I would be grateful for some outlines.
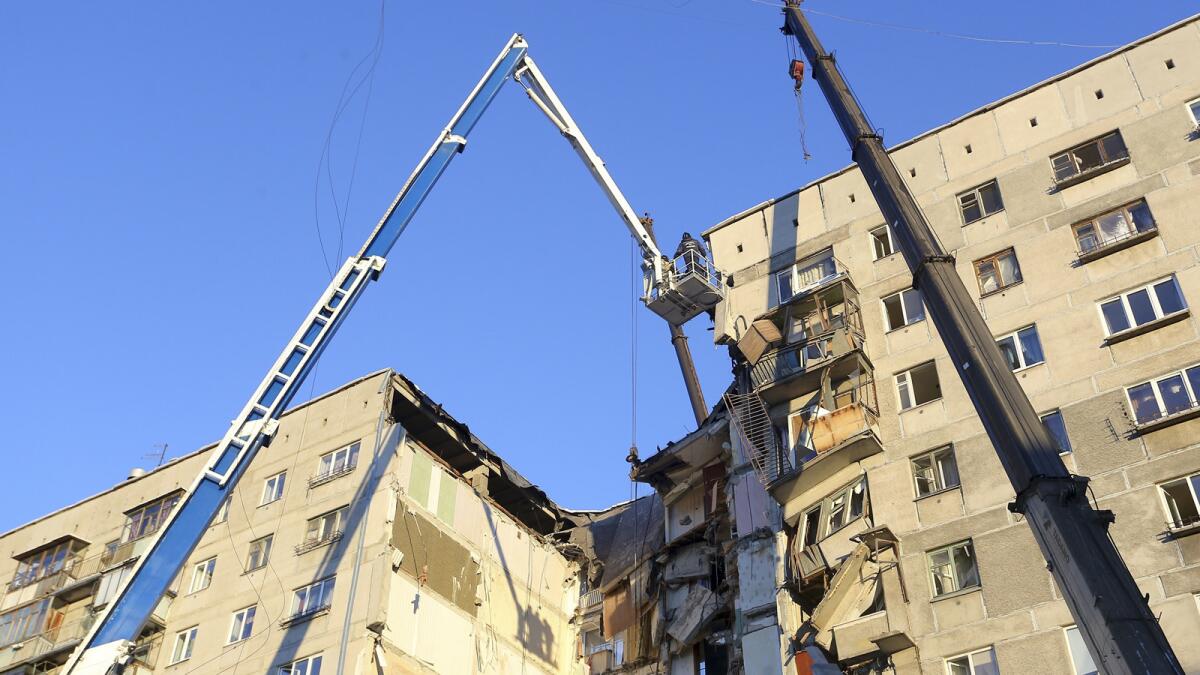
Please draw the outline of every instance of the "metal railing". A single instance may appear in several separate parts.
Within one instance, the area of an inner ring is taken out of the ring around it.
[[[95,615],[88,615],[78,620],[66,623],[60,623],[64,615],[60,612],[52,612],[47,618],[47,626],[53,626],[36,635],[26,638],[20,642],[0,650],[0,671],[24,663],[30,663],[51,652],[72,647],[82,640],[95,621]]]
[[[308,479],[308,487],[311,488],[327,483],[335,479],[353,472],[356,468],[356,464],[350,464],[315,475]]]
[[[1185,516],[1178,519],[1173,519],[1168,522],[1168,529],[1173,531],[1190,528],[1194,526],[1200,525],[1200,515],[1194,516]]]
[[[581,595],[580,598],[578,607],[581,611],[589,609],[600,604],[603,600],[603,596],[599,589],[593,589]]]
[[[683,253],[672,260],[671,265],[673,276],[677,283],[689,277],[698,279],[715,290],[720,290],[724,280],[724,276],[716,267],[712,265],[708,258],[699,251],[691,250]]]
[[[283,618],[279,624],[281,628],[285,628],[291,625],[311,619],[329,612],[332,605],[326,603],[321,605],[294,613]]]
[[[800,433],[792,450],[799,467],[823,454],[840,446],[846,441],[869,431],[873,431],[878,419],[878,412],[874,380],[867,380],[849,389],[833,394],[835,408],[819,414],[815,411],[802,418]]]
[[[726,394],[725,398],[728,409],[732,412],[732,425],[737,437],[760,481],[765,486],[771,484],[780,476],[791,470],[791,465],[782,448],[775,428],[771,421],[764,401],[755,393],[748,394]]]
[[[1114,235],[1104,235],[1097,229],[1084,240],[1077,240],[1078,246],[1077,258],[1086,259],[1101,251],[1131,239],[1150,235],[1157,232],[1157,224],[1141,229],[1131,222],[1127,231]],[[1084,244],[1085,240],[1091,243]]]
[[[294,547],[294,551],[297,556],[320,547],[332,544],[342,539],[344,533],[340,530],[336,530],[322,537],[313,539],[308,539]]]
[[[7,591],[11,593],[30,586],[37,585],[33,597],[39,597],[46,594],[53,593],[79,580],[98,573],[101,567],[102,554],[85,558],[78,555],[71,555],[64,559],[62,567],[56,571],[51,573],[32,578],[15,579],[7,585]]]
[[[804,372],[814,363],[827,360],[831,355],[830,345],[832,338],[826,336],[780,348],[763,356],[752,368],[750,373],[751,385],[756,390],[766,385],[774,383]]]
[[[830,253],[810,257],[799,261],[785,270],[775,273],[774,281],[780,304],[792,303],[832,280],[849,273],[848,267]]]

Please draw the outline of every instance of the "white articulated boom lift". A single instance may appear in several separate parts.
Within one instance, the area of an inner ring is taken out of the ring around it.
[[[722,278],[695,243],[673,260],[661,253],[646,221],[639,219],[605,167],[526,51],[529,47],[521,35],[513,35],[414,170],[357,255],[345,261],[236,418],[177,507],[67,663],[64,672],[73,675],[109,675],[120,673],[133,656],[134,642],[156,604],[197,544],[220,506],[259,451],[276,431],[278,417],[291,401],[314,364],[369,283],[384,271],[386,256],[452,159],[465,148],[466,138],[506,80],[512,76],[570,142],[618,212],[643,252],[644,304],[668,321],[698,423],[706,412],[680,325],[697,315],[713,309],[722,296]]]

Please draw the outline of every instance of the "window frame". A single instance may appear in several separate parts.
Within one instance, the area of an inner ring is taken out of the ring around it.
[[[286,486],[286,478],[287,470],[284,470],[267,477],[264,481],[262,495],[259,506],[264,506],[282,500]]]
[[[864,474],[833,491],[803,511],[798,534],[801,547],[816,544],[864,517],[869,513],[869,487],[866,475]],[[842,498],[842,522],[835,527],[833,525],[833,504],[838,498]],[[817,533],[811,544],[804,542],[808,540],[810,515],[817,511]],[[857,494],[861,496],[855,513],[855,489],[861,487]]]
[[[1083,221],[1072,224],[1072,232],[1076,245],[1077,257],[1082,258],[1089,258],[1098,257],[1099,253],[1122,242],[1158,231],[1158,225],[1145,199],[1141,198],[1120,206],[1095,215]],[[1121,236],[1107,239],[1102,237],[1099,221],[1104,218],[1118,213],[1123,214],[1130,231]],[[1134,209],[1139,206],[1144,207],[1150,219],[1151,227],[1145,230],[1139,229],[1134,216]],[[1096,243],[1090,250],[1084,250],[1080,236],[1080,231],[1088,227],[1092,228],[1091,236],[1095,238]]]
[[[917,500],[932,496],[956,488],[961,488],[961,475],[957,466],[957,459],[953,444],[947,444],[921,453],[910,458],[910,468],[913,478],[913,485]],[[917,462],[926,458],[930,459],[934,488],[922,494],[917,473]],[[945,462],[939,461],[942,456],[949,456],[954,466],[955,482],[951,484],[947,483],[945,472]]]
[[[193,653],[195,641],[198,635],[198,624],[194,626],[184,629],[175,633],[175,638],[172,645],[171,659],[168,665],[173,665],[190,659]],[[183,654],[180,656],[180,651],[181,641],[183,646]]]
[[[1167,372],[1130,386],[1124,387],[1124,392],[1136,427],[1144,427],[1165,419],[1200,409],[1200,392],[1194,391],[1188,376],[1188,371],[1193,369],[1200,368],[1200,364],[1192,364],[1174,371]],[[1190,406],[1171,413],[1166,412],[1166,408],[1160,388],[1158,383],[1179,375],[1189,397]],[[1133,389],[1149,384],[1154,395],[1158,410],[1158,415],[1143,422],[1138,420],[1137,411],[1130,393]]]
[[[1096,175],[1106,169],[1130,158],[1128,146],[1124,141],[1123,136],[1118,128],[1095,137],[1054,154],[1049,157],[1054,182],[1056,186],[1069,186],[1080,180],[1084,180],[1090,176]],[[1094,145],[1102,163],[1084,170],[1079,167],[1080,161],[1076,152]],[[1116,136],[1125,154],[1114,158],[1109,156],[1104,141],[1112,136]],[[1056,164],[1056,160],[1063,157],[1070,158],[1075,173],[1060,178]]]
[[[1198,115],[1197,110],[1200,110],[1200,97],[1188,101],[1184,106],[1192,120],[1193,124],[1198,128],[1200,128],[1200,115]]]
[[[1197,488],[1195,479],[1200,479],[1200,472],[1197,472],[1166,480],[1156,484],[1160,498],[1160,502],[1167,517],[1169,530],[1179,530],[1200,525],[1200,516],[1191,522],[1185,522],[1176,519],[1172,512],[1165,487],[1170,484],[1181,482],[1185,484],[1192,499],[1194,508],[1200,513],[1200,492]]]
[[[936,367],[936,360],[930,360],[915,365],[893,375],[899,411],[904,412],[941,400],[943,396],[940,385],[940,376]],[[926,366],[932,367],[938,380],[938,397],[918,403],[912,381],[911,373]],[[904,395],[901,389],[901,377],[905,378],[904,384],[908,387],[911,404],[907,406],[904,405]]]
[[[953,595],[966,591],[982,587],[982,582],[979,572],[978,561],[973,544],[973,539],[968,538],[950,544],[926,551],[926,557],[927,577],[931,586],[931,599],[936,599]],[[934,571],[933,556],[944,552],[948,553],[949,569],[952,574],[951,578],[954,586],[953,590],[937,592],[938,585],[937,576]],[[967,557],[971,560],[975,579],[974,583],[965,586],[959,576],[958,571],[954,564],[954,551],[961,548],[968,551]]]
[[[1092,673],[1097,672],[1095,664],[1090,653],[1086,649],[1086,643],[1084,643],[1084,654],[1087,658],[1087,662],[1092,665],[1092,670],[1085,670],[1085,664],[1077,663],[1075,650],[1071,646],[1071,639],[1070,634],[1072,630],[1077,634],[1081,642],[1083,642],[1082,635],[1077,625],[1074,624],[1062,627],[1063,637],[1066,644],[1071,667],[1072,671],[1077,674],[1082,673]]]
[[[994,339],[999,349],[1000,343],[1006,340],[1012,340],[1015,354],[1019,363],[1018,367],[1010,369],[1014,373],[1023,371],[1029,368],[1045,363],[1045,353],[1040,341],[1040,335],[1037,330],[1036,324],[1030,324],[1009,333],[1004,334]],[[1021,334],[1031,330],[1037,343],[1038,350],[1041,355],[1041,360],[1031,363],[1026,363],[1025,350],[1020,340]]]
[[[214,576],[217,556],[213,556],[194,563],[191,567],[192,573],[188,588],[187,594],[190,595],[201,592],[210,587]],[[197,587],[197,581],[202,580],[204,585]]]
[[[1106,338],[1120,337],[1169,318],[1186,314],[1190,309],[1176,275],[1172,274],[1121,292],[1097,301],[1096,306]],[[1164,313],[1155,287],[1167,281],[1172,282],[1179,297],[1183,304],[1182,308],[1170,313]],[[1128,297],[1145,290],[1155,317],[1143,323],[1137,323]],[[1116,331],[1112,331],[1107,317],[1104,313],[1104,306],[1118,300],[1129,327]]]
[[[978,222],[1005,210],[1003,197],[998,185],[997,178],[992,179],[956,195],[956,199],[964,226]],[[983,190],[989,186],[994,188],[997,199],[1000,207],[991,211],[986,210],[983,194]],[[966,197],[972,198],[974,206],[978,207],[981,216],[968,220],[966,212],[967,205],[963,202]]]
[[[295,619],[315,614],[331,606],[331,596],[333,591],[336,574],[294,589],[288,618]],[[320,588],[319,605],[311,605],[311,591]],[[300,593],[304,593],[303,600]]]
[[[127,543],[148,537],[159,531],[167,521],[182,498],[183,492],[177,490],[125,512],[126,520],[122,533],[121,543]],[[135,536],[135,530],[139,530]]]
[[[220,524],[227,522],[232,499],[232,495],[228,495],[222,502],[214,518],[210,524],[210,526]]]
[[[360,440],[321,455],[318,459],[318,470],[315,478],[318,480],[349,473],[356,469],[361,445]],[[339,455],[343,455],[344,461],[339,468],[338,464]]]
[[[304,535],[302,539],[302,546],[315,546],[336,540],[343,532],[343,527],[348,514],[349,505],[347,504],[315,516],[306,520],[306,526]],[[315,523],[319,534],[316,538],[311,538],[310,533]],[[333,527],[321,533],[331,516],[333,520]]]
[[[999,668],[993,644],[984,648],[950,657],[944,658],[945,672],[949,675],[956,675],[951,668],[951,663],[963,659],[967,660],[966,666],[969,674],[974,675],[976,666],[974,656],[985,653],[990,653],[991,662],[995,667],[995,671],[999,673]]]
[[[273,545],[273,532],[264,536],[251,541],[248,546],[245,572],[248,573],[266,567],[269,563]],[[258,560],[256,566],[250,568],[254,547],[263,542],[262,553],[261,560]]]
[[[775,285],[780,305],[789,303],[796,297],[839,275],[839,266],[832,247],[828,247],[805,257],[774,273]],[[830,266],[831,272],[823,276],[818,280],[801,287],[799,283],[799,273],[801,269],[816,268],[824,263]],[[786,276],[788,285],[788,292],[786,297],[781,280]]]
[[[1056,441],[1060,440],[1057,436],[1046,423],[1047,418],[1057,415],[1062,424],[1063,434],[1063,440],[1065,440],[1065,450],[1060,445],[1059,454],[1061,456],[1073,453],[1073,447],[1070,442],[1069,431],[1065,422],[1065,419],[1060,408],[1056,408],[1039,414],[1039,419]]]
[[[302,664],[304,667],[303,675],[314,675],[313,664],[316,663],[316,669],[319,670],[323,659],[323,651],[318,653],[303,657],[279,666],[275,669],[276,675],[296,675],[296,666]]]
[[[17,558],[17,567],[9,585],[11,589],[27,586],[53,575],[65,569],[67,562],[73,552],[72,540],[64,539],[58,543],[48,546],[44,546],[24,554]]]
[[[884,321],[886,328],[886,332],[892,332],[913,325],[922,321],[926,320],[927,316],[924,303],[923,296],[917,288],[909,287],[887,295],[879,299],[884,317]],[[905,322],[898,326],[891,326],[891,320],[886,302],[890,299],[899,296],[899,307],[902,315]],[[908,309],[905,299],[905,293],[916,295],[921,307],[921,314],[920,318],[910,320]]]
[[[977,284],[982,298],[1002,291],[1013,286],[1023,283],[1023,274],[1019,260],[1014,247],[1011,246],[973,261],[973,266],[977,280]],[[986,263],[991,263],[993,271],[999,281],[1003,281],[1000,274],[1001,270],[999,262],[1007,253],[1012,255],[1017,278],[998,284],[996,288],[991,290],[985,290],[983,279],[980,273],[980,268]]]
[[[235,611],[231,615],[230,628],[226,645],[230,645],[245,641],[253,636],[253,627],[256,616],[257,604],[253,604]]]
[[[891,256],[897,252],[895,248],[892,236],[891,227],[886,223],[869,230],[868,233],[871,241],[873,261],[878,261]],[[883,238],[886,242],[887,253],[883,255],[878,255],[880,247],[879,243],[881,240],[877,233],[882,230]]]

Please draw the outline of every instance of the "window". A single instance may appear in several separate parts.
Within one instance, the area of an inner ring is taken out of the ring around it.
[[[1189,476],[1165,483],[1159,486],[1172,528],[1180,528],[1195,524],[1200,522],[1200,473]]]
[[[878,260],[891,255],[894,251],[890,234],[890,229],[886,224],[870,231],[870,235],[873,248],[873,260]]]
[[[145,505],[127,513],[127,520],[122,538],[123,542],[133,541],[153,534],[165,524],[172,511],[181,498],[181,494],[176,493]]]
[[[989,294],[1023,281],[1018,261],[1014,250],[1011,248],[975,262],[975,268],[981,294]]]
[[[999,189],[996,181],[992,180],[957,196],[964,223],[969,224],[1004,209]]]
[[[887,330],[894,330],[921,321],[925,319],[925,313],[921,294],[918,290],[910,288],[888,296],[882,299]]]
[[[231,504],[232,495],[225,497],[211,524],[213,525],[223,523],[228,520],[229,509]]]
[[[1145,201],[1140,201],[1100,215],[1085,222],[1073,225],[1073,230],[1080,255],[1085,255],[1102,249],[1113,244],[1140,234],[1156,230],[1156,224]]]
[[[198,627],[193,627],[176,633],[171,660],[172,664],[186,660],[191,657],[198,630]]]
[[[980,582],[976,565],[972,542],[968,540],[929,552],[928,559],[934,598],[964,589],[978,586]]]
[[[1200,391],[1200,364],[1165,376],[1127,388],[1126,392],[1137,423],[1142,424],[1189,409],[1197,405],[1196,391]]]
[[[988,648],[946,660],[947,675],[999,675],[999,670],[993,649],[989,646]]]
[[[1200,127],[1200,99],[1196,99],[1191,101],[1187,104],[1189,113],[1190,113],[1193,123]]]
[[[192,569],[192,576],[188,593],[196,593],[209,587],[215,570],[216,558],[214,557],[195,564]]]
[[[96,588],[95,594],[92,601],[93,607],[101,607],[105,605],[115,597],[117,591],[125,580],[129,575],[133,568],[132,564],[125,564],[118,568],[107,572],[102,575]]]
[[[912,466],[917,496],[921,497],[960,485],[960,480],[955,457],[951,446],[946,446],[913,458]]]
[[[25,555],[18,559],[18,565],[13,579],[10,585],[13,589],[28,585],[62,570],[70,551],[71,545],[69,541],[63,541],[56,545],[44,548]]]
[[[323,543],[328,543],[340,539],[342,532],[341,528],[344,522],[348,507],[343,507],[308,520],[304,541],[301,548],[310,548]]]
[[[0,615],[0,647],[6,646],[26,640],[43,632],[46,628],[51,599],[47,598]]]
[[[331,477],[352,471],[356,466],[359,450],[361,444],[357,442],[349,446],[320,456],[317,478]]]
[[[940,384],[937,373],[935,363],[931,361],[914,367],[895,376],[901,411],[909,409],[941,398]]]
[[[1040,419],[1056,442],[1060,453],[1063,454],[1071,452],[1072,448],[1061,412],[1059,409],[1040,415]]]
[[[317,654],[283,665],[279,667],[276,675],[320,675],[322,660],[322,656]]]
[[[1119,131],[1114,131],[1099,138],[1089,141],[1050,158],[1055,181],[1061,183],[1077,176],[1081,176],[1128,157],[1128,153]]]
[[[249,550],[246,562],[246,570],[247,572],[262,568],[268,564],[273,541],[273,535],[268,535],[250,543]]]
[[[267,478],[265,482],[260,506],[275,502],[283,497],[286,478],[286,470]]]
[[[252,606],[239,610],[233,613],[231,621],[231,625],[228,642],[230,644],[242,641],[250,637],[253,630],[253,624],[256,612],[256,606]]]
[[[804,530],[801,536],[801,540],[805,546],[814,544],[860,518],[864,514],[866,502],[867,486],[865,478],[860,478],[840,489],[809,509],[804,515]]]
[[[1187,306],[1176,278],[1172,276],[1102,301],[1098,303],[1107,335],[1111,336],[1185,310]]]
[[[1029,326],[997,339],[996,343],[1007,362],[1011,370],[1015,371],[1044,362],[1044,357],[1035,325]]]
[[[329,607],[335,577],[330,577],[295,590],[291,610],[291,617],[296,618],[315,613]]]
[[[1068,646],[1068,650],[1075,675],[1098,675],[1098,670],[1088,650],[1080,632],[1076,626],[1070,626],[1063,629]]]
[[[787,302],[797,295],[831,278],[837,274],[837,266],[830,248],[815,255],[805,259],[786,269],[776,273],[777,287],[781,304]]]

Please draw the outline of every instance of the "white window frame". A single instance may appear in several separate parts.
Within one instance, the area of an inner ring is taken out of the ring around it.
[[[940,390],[940,374],[937,373],[935,361],[928,361],[917,364],[901,372],[894,375],[895,385],[898,405],[901,412],[917,408],[941,399],[942,395],[924,402],[917,403],[912,383],[911,373],[919,368],[927,367],[932,367],[937,376]],[[902,391],[902,386],[907,388],[911,404],[907,407],[903,405],[904,397]]]
[[[198,633],[198,626],[191,627],[177,632],[173,644],[170,664],[176,664],[187,660],[191,658],[194,647],[195,640]]]
[[[1200,496],[1192,479],[1200,475],[1200,473],[1193,473],[1161,482],[1156,485],[1164,512],[1167,516],[1169,528],[1186,527],[1190,527],[1200,523],[1200,521],[1175,526],[1176,520],[1171,511],[1166,492],[1164,488],[1168,484],[1180,481],[1184,482],[1193,501],[1193,505],[1200,511]]]
[[[285,470],[268,477],[264,482],[263,487],[262,498],[260,502],[260,506],[264,506],[279,501],[283,497],[286,485],[286,477],[287,471]]]
[[[1097,301],[1096,306],[1104,332],[1106,337],[1123,334],[1162,319],[1184,313],[1189,311],[1189,306],[1176,276],[1172,274]],[[1171,281],[1184,305],[1182,309],[1167,314],[1163,311],[1154,287],[1166,281]],[[1129,302],[1129,296],[1140,291],[1145,291],[1155,314],[1155,318],[1139,325],[1134,319],[1132,308]],[[1103,306],[1119,299],[1129,327],[1118,331],[1111,331],[1103,311]]]
[[[1055,409],[1039,414],[1039,419],[1045,427],[1047,417],[1054,415],[1058,415],[1062,421],[1067,443],[1065,449],[1060,449],[1059,456],[1064,456],[1073,452],[1073,447],[1070,442],[1069,431],[1065,422],[1065,417],[1063,417],[1061,409]],[[1050,431],[1048,425],[1046,430]],[[1051,432],[1052,437],[1055,435]]]
[[[1186,102],[1185,107],[1193,121],[1193,124],[1200,128],[1200,120],[1197,115],[1196,111],[1200,106],[1200,97]]]
[[[918,289],[910,287],[885,296],[880,299],[880,305],[884,320],[884,324],[887,328],[886,332],[894,331],[917,323],[926,319],[926,313],[924,305],[923,297]],[[898,326],[891,326],[886,303],[887,299],[899,296],[900,308],[904,323]],[[908,309],[905,303],[905,294],[916,294],[922,307],[922,313],[920,319],[911,319],[908,314]]]
[[[799,541],[803,542],[807,539],[808,517],[813,511],[818,511],[817,533],[813,543],[817,543],[866,516],[869,510],[869,489],[865,475],[864,475],[839,488],[803,511]],[[835,527],[833,525],[833,505],[840,497],[842,501],[842,522]],[[858,513],[853,512],[854,494],[862,494]]]
[[[995,340],[998,347],[1002,341],[1012,339],[1019,364],[1020,365],[1011,372],[1019,372],[1027,369],[1031,367],[1045,363],[1045,351],[1041,344],[1040,337],[1035,324],[1030,324],[1014,331],[997,337]],[[1038,348],[1042,355],[1042,360],[1031,363],[1026,363],[1026,358],[1019,337],[1022,332],[1032,330],[1037,342]]]
[[[979,588],[983,585],[979,572],[978,560],[974,548],[972,539],[966,539],[949,545],[926,551],[926,564],[932,597],[934,599],[954,594],[967,589]],[[954,589],[936,594],[937,585],[936,578],[934,571],[933,556],[943,552],[948,552],[949,568]],[[974,569],[975,583],[964,586],[963,579],[958,578],[958,571],[954,564],[954,550],[964,548],[969,550],[968,556],[972,561]]]
[[[776,290],[779,300],[779,304],[785,304],[797,296],[839,275],[838,263],[834,255],[833,247],[829,247],[804,258],[784,269],[777,271],[774,275]],[[799,270],[813,268],[820,264],[825,264],[825,260],[831,265],[832,273],[823,276],[819,279],[809,283],[802,287],[799,284]],[[780,281],[786,275],[790,291],[785,297]]]
[[[211,524],[212,525],[222,524],[228,520],[229,510],[231,505],[232,495],[228,495],[222,502]]]
[[[298,617],[317,612],[331,605],[331,597],[336,576],[330,576],[313,583],[294,589],[289,617]],[[313,590],[319,591],[318,604],[313,604],[311,599]]]
[[[1000,191],[997,180],[994,178],[956,195],[957,201],[964,226],[983,220],[994,214],[1005,210],[1003,195]],[[999,208],[993,211],[986,211],[981,191],[989,186],[993,186],[1000,202]],[[972,220],[967,220],[964,200],[965,196],[973,198],[973,203],[979,207],[980,217]]]
[[[227,644],[234,644],[245,640],[252,636],[257,605],[250,605],[232,613],[230,627]]]
[[[329,541],[337,534],[341,533],[350,506],[346,505],[324,513],[309,519],[306,523],[306,527],[303,544],[308,545],[318,544]],[[315,525],[315,536],[311,536],[314,532]]]
[[[1200,364],[1193,364],[1177,370],[1168,372],[1124,388],[1127,402],[1134,421],[1135,425],[1146,425],[1175,414],[1180,414],[1200,405],[1200,393],[1193,390],[1186,371],[1200,366]],[[1159,383],[1177,375],[1181,378],[1191,404],[1188,408],[1174,413],[1167,413],[1165,404],[1160,390]],[[1130,390],[1146,384],[1150,385],[1158,407],[1159,416],[1145,422],[1138,422]]]
[[[251,541],[247,553],[245,572],[251,572],[266,567],[269,563],[271,553],[273,544],[273,533]],[[256,565],[251,568],[253,552],[256,546],[261,546],[261,555]]]
[[[951,668],[951,663],[963,659],[967,659],[967,666],[969,674],[974,675],[976,667],[975,656],[986,653],[990,655],[991,662],[995,667],[997,674],[999,670],[994,648],[990,645],[985,648],[947,658],[945,660],[945,667],[947,675],[957,675]]]
[[[295,675],[297,672],[297,666],[305,666],[302,672],[306,675],[312,675],[314,663],[319,668],[322,661],[323,653],[319,653],[307,656],[279,666],[276,671],[277,675]]]
[[[317,479],[351,472],[356,468],[361,443],[357,441],[351,444],[320,456],[317,475]]]
[[[884,223],[883,225],[873,228],[868,232],[871,244],[872,260],[875,261],[890,257],[897,252],[894,245],[890,226]],[[883,255],[878,255],[878,242],[880,239],[877,235],[881,230],[883,234],[883,239],[886,243],[887,253]]]
[[[189,595],[200,592],[210,587],[215,574],[216,556],[214,556],[193,564],[192,569],[192,574],[188,592]]]
[[[952,444],[948,444],[914,456],[910,460],[910,466],[912,473],[915,493],[918,499],[926,497],[961,486],[961,475],[957,466],[957,458]],[[929,491],[922,494],[917,472],[917,462],[926,458],[930,458],[930,467],[933,471],[932,476],[934,487]],[[955,480],[953,484],[948,483],[945,473],[946,462],[940,461],[942,457],[948,455],[954,465]]]
[[[1098,672],[1090,653],[1086,649],[1086,642],[1083,656],[1085,656],[1087,660],[1085,664],[1081,664],[1077,661],[1075,651],[1071,647],[1071,640],[1070,633],[1074,630],[1082,642],[1082,635],[1076,625],[1064,626],[1062,630],[1073,672],[1077,674]],[[1087,665],[1093,666],[1090,670],[1086,669]]]

